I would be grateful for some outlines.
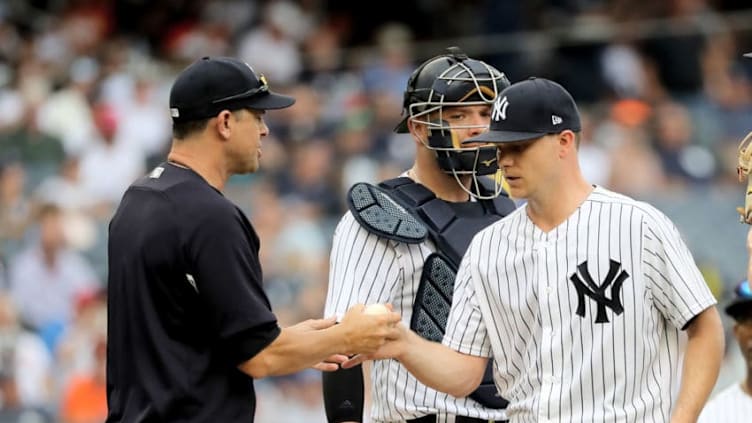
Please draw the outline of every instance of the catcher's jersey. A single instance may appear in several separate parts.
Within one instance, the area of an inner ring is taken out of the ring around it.
[[[395,311],[401,314],[404,324],[409,326],[416,294],[418,289],[424,261],[436,248],[430,241],[418,244],[407,244],[388,240],[371,233],[361,227],[349,211],[340,221],[335,231],[330,259],[330,276],[324,316],[337,315],[340,319],[352,304],[391,303]],[[419,417],[428,414],[438,414],[440,423],[446,421],[444,414],[459,415],[499,420],[503,418],[503,411],[488,409],[469,398],[456,398],[429,388],[419,382],[396,360],[379,360],[373,362],[371,374],[371,419],[377,422],[398,422]]]
[[[698,420],[698,423],[748,423],[752,418],[752,396],[743,391],[739,382],[730,386],[720,392],[709,401],[704,408]]]
[[[507,413],[511,422],[665,422],[669,420],[672,404],[679,387],[679,371],[686,339],[681,330],[692,318],[716,302],[675,227],[661,212],[647,204],[597,187],[570,217],[549,232],[543,232],[529,219],[524,206],[477,234],[464,257],[457,278],[453,304],[443,343],[465,354],[495,357],[495,381],[502,395],[510,401]]]

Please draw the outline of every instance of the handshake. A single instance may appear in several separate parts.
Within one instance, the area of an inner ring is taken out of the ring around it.
[[[385,358],[393,358],[399,351],[395,344],[406,336],[407,328],[401,321],[400,314],[393,312],[390,305],[376,304],[367,305],[358,304],[351,307],[337,324],[335,317],[324,319],[315,319],[304,321],[287,329],[297,331],[326,331],[330,333],[337,352],[312,367],[322,371],[336,371],[341,366],[347,368],[358,364],[366,359]]]

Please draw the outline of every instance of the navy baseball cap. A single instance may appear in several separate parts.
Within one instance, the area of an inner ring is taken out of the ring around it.
[[[261,110],[286,108],[294,104],[295,98],[271,92],[265,76],[256,74],[252,67],[243,61],[228,57],[204,57],[185,68],[177,77],[170,91],[170,112],[174,123],[205,119],[215,116],[224,109],[233,110],[248,108]]]
[[[543,78],[531,78],[512,84],[500,93],[493,104],[489,131],[474,137],[464,140],[462,144],[475,142],[494,143],[500,143],[524,141],[538,138],[545,135],[558,133],[568,129],[578,133],[581,128],[580,115],[572,96],[559,83]]]
[[[734,297],[730,303],[725,307],[726,314],[738,321],[741,318],[745,316],[752,316],[752,288],[749,281],[745,280],[738,284],[734,291]]]

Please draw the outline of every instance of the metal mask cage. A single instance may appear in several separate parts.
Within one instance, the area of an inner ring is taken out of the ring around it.
[[[475,129],[487,129],[488,125],[450,125],[444,117],[444,109],[448,107],[491,106],[499,92],[509,84],[505,75],[484,62],[472,60],[473,61],[459,61],[451,65],[436,77],[425,101],[413,101],[408,107],[408,113],[411,120],[426,126],[430,132],[438,131],[443,136],[448,137],[453,136],[452,130]],[[458,147],[459,143],[453,143],[452,147],[439,146],[424,139],[423,144],[437,155],[437,159],[445,173],[453,175],[456,181],[468,194],[477,199],[493,199],[501,193],[503,180],[497,166],[495,148],[487,146],[472,146]],[[494,185],[489,194],[482,194],[481,181],[477,178],[490,174]],[[488,168],[491,162],[495,163],[493,172],[479,173],[479,168]],[[469,190],[460,178],[464,176],[471,176],[471,184]],[[447,162],[464,163],[468,167],[442,166]],[[484,166],[480,166],[481,162],[489,162]]]

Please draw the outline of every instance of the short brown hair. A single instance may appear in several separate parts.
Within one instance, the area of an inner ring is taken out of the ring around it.
[[[184,122],[173,122],[173,137],[178,140],[182,140],[195,133],[203,131],[206,127],[210,118],[204,119]]]

